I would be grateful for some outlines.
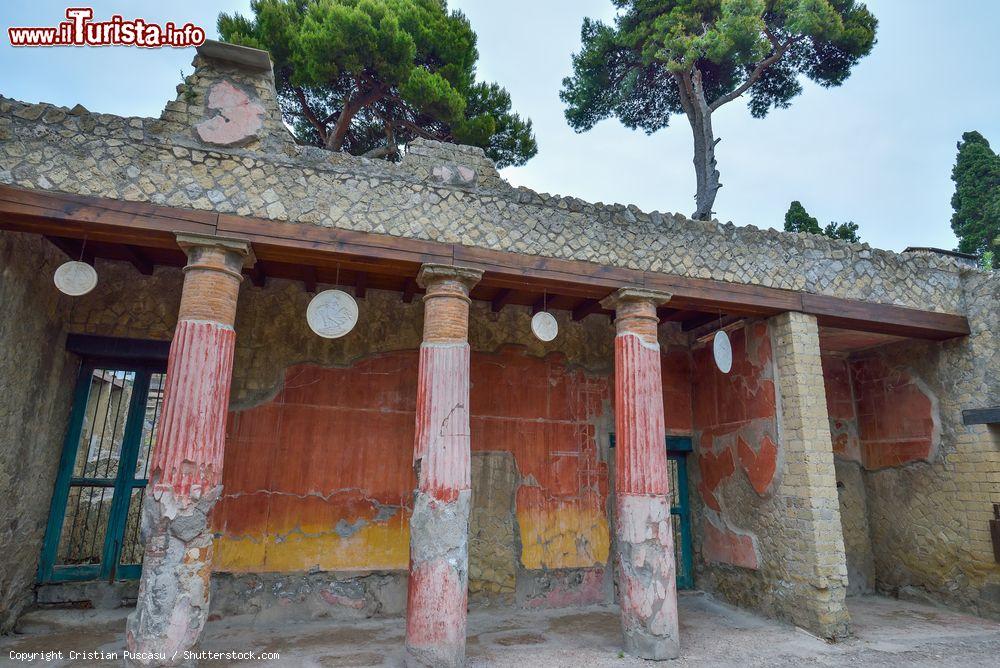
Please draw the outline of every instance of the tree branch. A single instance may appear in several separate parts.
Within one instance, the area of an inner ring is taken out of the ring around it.
[[[385,95],[387,88],[380,84],[370,89],[362,95],[353,99],[346,100],[333,131],[325,142],[326,149],[337,151],[341,150],[345,136],[355,115],[366,106],[376,101]]]
[[[739,97],[758,81],[766,69],[782,58],[792,45],[801,39],[801,35],[793,39],[789,39],[769,56],[760,62],[753,70],[744,83],[729,93],[720,97],[709,106],[710,111],[714,111],[723,105]]]
[[[309,104],[304,91],[300,86],[295,86],[294,91],[298,100],[304,116],[316,130],[321,140],[326,144],[327,136],[326,124],[330,121],[323,122],[319,121]]]

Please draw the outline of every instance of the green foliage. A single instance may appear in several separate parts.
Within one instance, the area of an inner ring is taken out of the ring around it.
[[[860,238],[857,232],[859,228],[857,224],[853,222],[849,222],[839,223],[831,222],[823,230],[824,235],[833,239],[838,239],[855,243],[860,243]]]
[[[613,0],[620,11],[613,27],[585,18],[581,34],[582,50],[573,57],[574,75],[564,79],[561,97],[567,105],[566,117],[573,129],[586,130],[605,117],[616,116],[629,128],[641,128],[651,133],[667,125],[670,115],[685,113],[675,75],[701,71],[706,100],[710,105],[731,93],[752,77],[754,70],[771,55],[782,53],[748,88],[751,114],[763,118],[771,108],[785,108],[802,90],[798,78],[801,74],[824,86],[838,86],[846,80],[852,67],[874,46],[877,21],[864,5],[848,0]]]
[[[965,132],[957,146],[959,152],[951,176],[957,187],[951,201],[954,212],[950,225],[959,239],[958,251],[978,255],[982,267],[995,269],[997,253],[1000,249],[1000,157],[992,149],[989,143],[979,132]]]
[[[863,4],[850,0],[612,0],[619,11],[613,25],[585,18],[581,32],[582,48],[573,58],[573,75],[564,79],[560,97],[566,105],[565,117],[576,131],[586,131],[605,118],[616,117],[627,127],[651,133],[667,126],[672,115],[685,114],[695,135],[699,209],[694,217],[708,217],[719,186],[714,157],[715,141],[708,118],[719,107],[746,94],[751,115],[763,118],[772,108],[785,108],[802,92],[801,75],[823,86],[838,86],[846,80],[853,66],[873,49],[878,22]]]
[[[817,219],[809,214],[799,201],[792,201],[788,210],[785,215],[784,231],[793,232],[819,234],[832,238],[857,243],[861,241],[858,232],[858,226],[855,222],[838,223],[832,222],[821,228]]]
[[[784,231],[817,234],[822,234],[822,230],[817,219],[809,214],[799,201],[792,201],[788,210],[785,215]]]
[[[224,40],[270,51],[274,63],[282,114],[302,141],[349,153],[397,156],[399,146],[417,137],[468,143],[482,147],[499,167],[522,164],[538,152],[530,121],[511,111],[510,97],[502,87],[475,81],[476,36],[463,13],[448,10],[445,0],[252,0],[252,17],[221,14],[217,25]]]

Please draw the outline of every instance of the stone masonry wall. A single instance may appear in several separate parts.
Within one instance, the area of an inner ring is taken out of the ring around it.
[[[972,331],[971,336],[938,344],[914,342],[894,344],[879,350],[879,356],[889,367],[904,370],[919,380],[937,400],[940,414],[940,444],[930,462],[920,461],[865,473],[877,588],[882,592],[926,598],[986,616],[1000,618],[1000,565],[994,561],[988,526],[993,503],[1000,503],[1000,430],[982,425],[967,426],[962,423],[961,410],[1000,405],[1000,276],[969,272],[962,283]]]
[[[400,165],[295,145],[279,120],[270,73],[253,73],[198,56],[195,71],[159,119],[122,117],[0,99],[0,182],[22,187],[160,204],[453,243],[681,275],[782,288],[952,312],[961,310],[958,264],[947,258],[930,254],[901,255],[814,236],[689,220],[680,214],[645,213],[632,206],[591,204],[574,197],[551,196],[507,185],[479,149],[424,142],[413,143]],[[245,123],[243,140],[227,146],[206,144],[197,128],[227,112],[216,103],[221,90],[238,92],[260,114]]]
[[[778,493],[785,497],[786,514],[784,571],[777,588],[787,599],[778,604],[781,612],[800,625],[818,632],[825,637],[841,637],[849,632],[849,618],[844,602],[847,583],[847,573],[821,362],[817,324],[814,317],[798,313],[785,313],[769,320],[774,349],[779,392],[780,435],[785,451],[786,470]]]
[[[607,380],[611,372],[613,331],[610,321],[599,314],[574,323],[567,312],[555,312],[562,331],[554,344],[544,344],[530,335],[530,309],[512,305],[496,315],[485,302],[472,305],[470,336],[476,365],[493,375],[476,383],[482,372],[473,373],[473,414],[476,469],[473,522],[473,598],[478,602],[548,606],[610,600],[610,584],[606,462],[611,404]],[[275,400],[284,389],[290,369],[343,371],[415,349],[419,345],[423,307],[419,299],[406,305],[398,294],[372,290],[361,300],[359,325],[350,335],[336,341],[321,340],[309,331],[303,314],[311,296],[296,282],[270,279],[265,289],[243,282],[237,317],[237,348],[231,406],[237,417]],[[297,603],[301,613],[330,609],[330,599],[353,614],[398,612],[401,580],[389,571],[405,567],[406,535],[402,525],[387,546],[400,542],[402,556],[381,565],[391,569],[379,575],[377,560],[358,559],[326,564],[335,571],[305,578],[306,566],[294,572],[293,560],[309,561],[310,550],[290,550],[269,569],[222,543],[219,564],[235,574],[215,577],[222,612],[256,611],[272,604]],[[152,276],[139,276],[128,263],[98,261],[99,286],[86,296],[67,300],[59,317],[68,331],[122,337],[169,339],[175,324],[182,279],[180,270],[159,267]],[[590,411],[582,424],[537,421],[552,404],[559,395]],[[253,459],[229,452],[227,477],[244,475]],[[359,515],[328,523],[345,536],[360,536]],[[664,376],[684,375],[681,350],[673,348]],[[231,428],[266,436],[267,424],[236,419]],[[239,532],[241,518],[257,516],[253,509],[229,515],[230,529]],[[534,393],[568,383],[568,393],[561,390],[539,404]],[[289,507],[285,511],[293,527],[307,516]],[[251,502],[228,478],[226,484],[236,498]],[[670,422],[682,431],[689,418],[680,413]],[[408,463],[412,434],[401,440]],[[358,567],[377,569],[372,578],[356,572]],[[678,338],[679,328],[666,328],[667,338]],[[576,479],[581,493],[575,495],[567,485]],[[260,589],[264,583],[274,591],[262,599]],[[497,527],[509,529],[504,536],[493,536]],[[412,483],[403,485],[404,504]],[[672,387],[678,401],[685,394]],[[523,430],[542,427],[536,435]],[[526,391],[534,378],[536,390]],[[412,415],[404,426],[412,429]]]
[[[699,494],[694,496],[696,517],[716,518],[716,526],[707,521],[695,544],[701,556],[697,583],[736,604],[790,621],[826,638],[846,635],[849,621],[843,602],[848,581],[837,496],[833,457],[828,425],[815,318],[797,313],[788,313],[734,332],[734,378],[723,381],[730,387],[713,398],[721,406],[739,404],[754,408],[741,415],[732,412],[727,430],[737,442],[708,449],[702,436],[698,454]],[[694,398],[697,429],[703,401],[713,400],[697,389],[697,383],[715,370],[699,367]],[[775,452],[765,458],[766,444],[776,426]],[[754,330],[764,327],[763,338]],[[741,342],[745,334],[752,343]]]
[[[55,477],[57,472],[77,364],[74,356],[65,352],[65,335],[61,320],[71,304],[52,285],[52,273],[66,258],[46,241],[34,235],[0,232],[0,376],[3,380],[0,395],[0,555],[0,633],[9,633],[21,611],[31,600]]]

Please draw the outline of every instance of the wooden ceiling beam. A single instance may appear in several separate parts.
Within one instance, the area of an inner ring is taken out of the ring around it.
[[[688,330],[689,334],[695,339],[699,339],[711,334],[719,330],[727,328],[736,323],[745,320],[742,316],[725,315],[720,319],[715,318],[710,322],[706,323]]]
[[[674,315],[680,312],[680,309],[664,307],[657,308],[657,313],[659,320],[659,324],[663,324],[666,322],[670,321],[669,318]]]
[[[128,261],[133,265],[140,274],[147,275],[152,275],[155,266],[138,246],[126,245],[121,245],[119,248]]]
[[[60,250],[71,260],[76,261],[81,261],[92,266],[94,265],[95,259],[92,249],[87,249],[83,240],[46,235],[46,239]]]
[[[407,278],[402,293],[402,301],[405,303],[411,303],[413,300],[418,286],[415,279],[411,278]]]
[[[368,281],[368,274],[362,271],[356,273],[354,288],[355,286],[355,299],[364,299],[366,296]]]
[[[317,293],[317,270],[315,266],[308,266],[303,267],[304,273],[303,281],[306,292],[313,293]]]
[[[574,321],[578,321],[582,320],[589,315],[599,312],[602,308],[599,300],[593,299],[587,299],[579,302],[575,305],[572,311],[572,318]]]
[[[266,273],[263,268],[262,263],[258,260],[253,266],[245,271],[251,280],[252,284],[257,287],[264,287],[266,284]]]
[[[499,313],[515,297],[515,291],[510,288],[502,288],[496,293],[491,302],[491,308],[494,313]]]
[[[689,332],[709,323],[721,321],[722,316],[717,314],[704,314],[682,322],[682,331]]]
[[[578,299],[599,299],[619,287],[643,287],[673,294],[669,307],[685,311],[766,317],[790,310],[815,315],[821,325],[861,331],[935,340],[942,340],[970,333],[966,316],[783,289],[600,265],[592,262],[551,258],[313,225],[277,221],[143,203],[25,189],[0,184],[0,228],[64,238],[86,238],[89,242],[177,250],[174,232],[181,231],[237,237],[251,241],[258,258],[300,266],[331,267],[341,263],[345,269],[403,278],[414,276],[421,264],[430,262],[478,268],[486,272],[480,285],[536,294],[544,289],[550,295]]]

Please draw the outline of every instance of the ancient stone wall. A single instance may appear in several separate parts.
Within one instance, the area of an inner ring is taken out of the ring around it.
[[[780,441],[777,434],[776,403],[772,350],[766,324],[756,320],[732,332],[733,367],[729,374],[723,374],[715,365],[710,346],[700,345],[693,352],[694,374],[692,389],[693,413],[698,473],[695,486],[700,504],[694,523],[699,530],[701,558],[711,572],[717,565],[726,565],[755,571],[761,568],[762,552],[773,549],[762,543],[756,532],[756,514],[762,498],[771,496],[776,479],[780,477]]]
[[[931,254],[898,254],[822,237],[690,220],[680,214],[645,213],[633,206],[591,204],[574,197],[551,196],[507,185],[479,149],[415,141],[399,165],[296,145],[280,122],[270,73],[235,68],[232,64],[198,56],[195,71],[159,119],[127,118],[0,99],[0,182],[22,187],[160,204],[416,238],[688,276],[782,288],[952,312],[961,309],[958,265],[951,259]],[[238,120],[225,131],[243,133],[239,138],[221,138],[203,129],[233,115],[238,107]]]
[[[309,331],[303,314],[310,298],[299,283],[270,279],[266,288],[243,285],[237,317],[237,347],[223,497],[214,519],[220,538],[216,570],[235,573],[225,580],[225,591],[250,608],[262,604],[252,592],[260,583],[253,573],[278,581],[291,598],[352,608],[373,595],[368,587],[350,589],[361,598],[323,596],[296,594],[288,573],[322,570],[332,574],[330,587],[349,573],[372,570],[389,574],[405,571],[408,559],[408,523],[413,485],[411,469],[417,350],[421,335],[422,303],[403,304],[398,294],[371,290],[359,302],[359,325],[341,340],[323,340]],[[561,335],[548,345],[530,335],[530,309],[512,306],[493,314],[488,304],[474,302],[470,319],[473,502],[470,536],[470,592],[474,602],[534,605],[583,603],[606,599],[610,595],[606,457],[611,421],[610,387],[612,328],[607,318],[595,315],[575,324],[567,313],[556,312]],[[664,373],[677,375],[681,363],[673,361]],[[684,426],[683,411],[672,423]]]
[[[715,368],[709,347],[696,348],[693,396],[697,450],[695,512],[703,531],[695,534],[698,559],[698,584],[737,604],[788,620],[826,637],[838,637],[847,633],[848,618],[843,603],[847,578],[830,437],[828,429],[817,330],[814,318],[791,312],[764,322],[750,322],[732,333],[733,370],[725,376]]]
[[[993,503],[1000,503],[1000,434],[995,427],[963,425],[961,410],[1000,405],[1000,276],[969,272],[963,284],[972,334],[967,338],[938,343],[906,342],[881,348],[877,354],[882,364],[918,382],[929,396],[935,398],[940,419],[940,441],[928,462],[917,460],[865,473],[877,588],[882,592],[927,598],[986,616],[1000,617],[1000,565],[994,561],[988,527]]]
[[[864,594],[873,592],[875,583],[874,560],[868,521],[868,512],[854,387],[847,355],[824,352],[821,357],[832,444],[835,461],[837,488],[848,575],[848,594]]]
[[[0,555],[0,633],[9,633],[23,608],[31,601],[56,473],[61,452],[77,365],[75,356],[65,352],[64,317],[71,308],[71,300],[58,292],[52,283],[53,271],[68,258],[41,237],[0,231],[0,374],[3,389],[0,393]]]
[[[848,579],[847,594],[852,595],[871,594],[875,589],[875,567],[871,535],[869,528],[867,497],[863,472],[858,464],[835,457],[836,481]]]

